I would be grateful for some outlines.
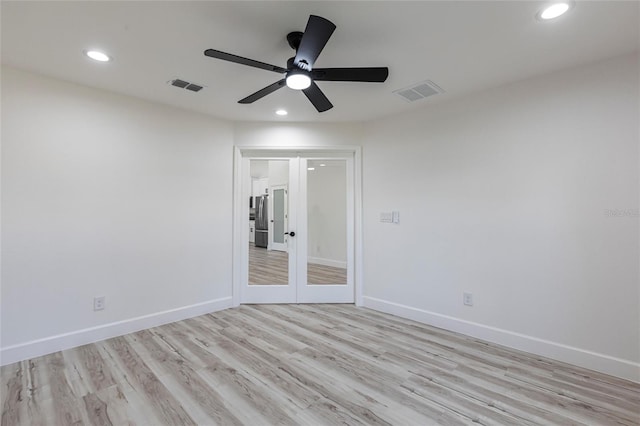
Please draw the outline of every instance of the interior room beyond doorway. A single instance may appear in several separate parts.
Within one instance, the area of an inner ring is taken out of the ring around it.
[[[289,268],[287,239],[289,202],[288,160],[272,160],[252,159],[250,163],[251,185],[250,207],[249,258],[248,285],[287,285],[289,280],[288,273]],[[307,184],[309,188],[307,202],[309,232],[308,241],[307,277],[309,285],[329,285],[342,284],[347,283],[346,251],[346,166],[343,160],[309,160],[307,170]]]

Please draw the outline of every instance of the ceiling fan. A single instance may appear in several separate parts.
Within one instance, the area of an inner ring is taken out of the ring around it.
[[[326,111],[334,107],[314,81],[373,82],[383,83],[388,77],[388,67],[348,68],[313,68],[314,63],[336,28],[334,24],[327,19],[311,14],[304,32],[292,32],[287,35],[287,40],[290,46],[296,50],[296,55],[288,60],[286,68],[276,66],[212,49],[205,50],[204,54],[209,57],[263,69],[286,75],[284,78],[238,101],[242,104],[250,104],[275,91],[285,86],[297,90],[301,90],[320,113]]]

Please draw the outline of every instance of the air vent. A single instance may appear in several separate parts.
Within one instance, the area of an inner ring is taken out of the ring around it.
[[[195,92],[198,92],[204,88],[205,87],[194,83],[192,83],[188,82],[181,79],[175,78],[177,79],[170,80],[168,83],[176,87],[181,88]]]
[[[178,79],[176,79],[169,82],[175,87],[184,88],[189,85],[189,83],[185,81]]]
[[[196,84],[191,83],[185,88],[188,90],[195,92],[197,92],[203,89],[203,87]]]
[[[444,93],[444,90],[430,80],[428,80],[412,85],[408,87],[396,90],[392,92],[402,97],[405,101],[412,102],[429,97],[435,95],[439,94]]]

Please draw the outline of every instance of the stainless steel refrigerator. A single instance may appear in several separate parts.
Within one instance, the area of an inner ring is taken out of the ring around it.
[[[255,197],[255,246],[260,247],[267,248],[268,240],[268,196],[265,195]]]

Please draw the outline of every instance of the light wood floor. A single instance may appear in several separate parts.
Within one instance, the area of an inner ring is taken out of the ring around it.
[[[218,424],[233,425],[391,425],[470,424],[635,425],[639,424],[640,385],[609,376],[489,344],[471,338],[350,305],[247,305],[2,367],[2,425],[109,425],[113,424],[166,425]]]
[[[288,284],[288,253],[279,251],[269,251],[264,248],[257,247],[250,243],[249,248],[249,285],[284,285]],[[310,263],[307,264],[307,282],[310,284],[347,284],[347,270],[345,269]]]

